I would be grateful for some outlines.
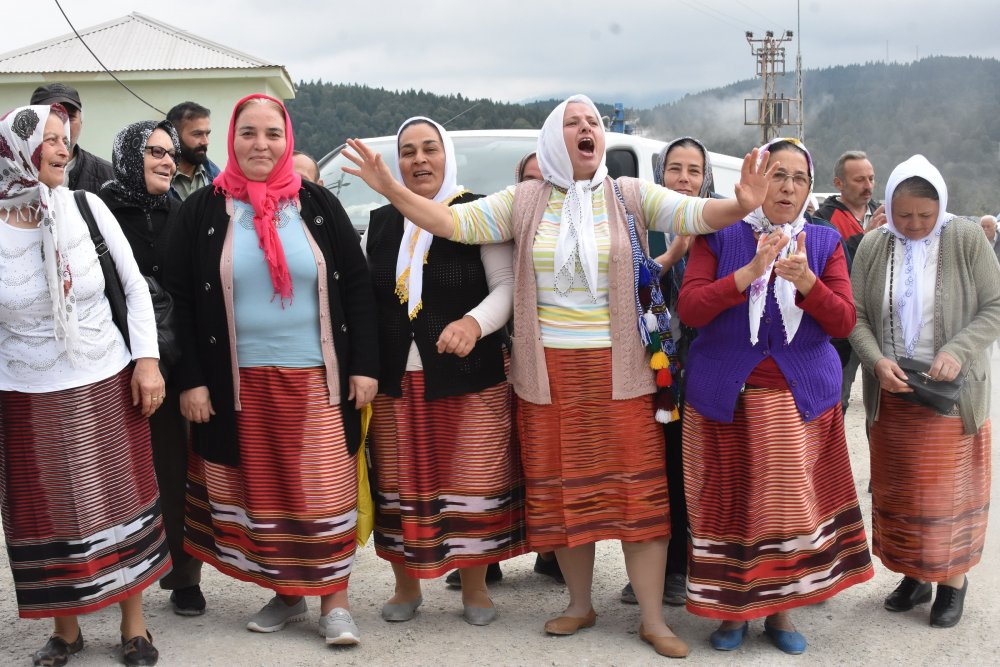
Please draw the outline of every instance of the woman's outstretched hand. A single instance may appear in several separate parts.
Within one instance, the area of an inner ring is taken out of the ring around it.
[[[359,168],[341,167],[344,172],[361,178],[371,189],[388,198],[388,194],[396,182],[391,172],[379,153],[371,150],[360,139],[348,139],[346,143],[352,150],[345,150],[342,154]]]
[[[781,165],[778,161],[768,165],[768,151],[761,152],[756,148],[745,156],[741,170],[741,179],[735,186],[735,196],[738,203],[743,210],[743,215],[748,214],[763,204],[767,195],[771,173]]]

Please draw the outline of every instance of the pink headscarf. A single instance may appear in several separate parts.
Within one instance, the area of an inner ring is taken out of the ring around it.
[[[253,207],[255,229],[268,266],[275,294],[280,296],[283,303],[285,299],[291,301],[293,294],[293,285],[275,222],[281,201],[296,200],[301,186],[301,177],[294,171],[292,160],[294,146],[292,129],[288,113],[281,101],[263,94],[251,94],[240,100],[234,108],[228,135],[228,161],[226,167],[213,181],[216,188],[232,198],[249,203]],[[285,120],[286,149],[265,181],[249,181],[239,165],[234,152],[234,142],[237,118],[243,104],[252,99],[263,99],[275,102],[281,107]]]

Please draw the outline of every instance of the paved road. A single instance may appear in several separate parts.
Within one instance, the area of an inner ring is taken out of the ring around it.
[[[459,595],[445,588],[442,581],[429,581],[424,588],[425,603],[415,620],[393,626],[379,619],[378,610],[393,588],[390,568],[376,558],[371,546],[359,551],[352,581],[353,612],[363,634],[360,648],[328,649],[316,633],[315,619],[269,636],[244,631],[245,619],[270,597],[262,589],[221,576],[207,567],[203,586],[209,598],[209,612],[200,618],[182,618],[171,613],[166,594],[154,588],[147,593],[145,603],[149,625],[162,654],[161,665],[543,665],[628,665],[665,664],[637,638],[637,608],[621,604],[617,597],[626,577],[618,544],[601,543],[595,577],[595,606],[600,616],[596,627],[569,638],[547,638],[541,630],[543,622],[566,603],[562,588],[531,573],[532,557],[526,556],[504,563],[505,581],[492,590],[501,617],[488,628],[474,628],[461,621]],[[732,654],[715,653],[706,642],[716,623],[667,607],[667,620],[693,647],[687,662],[708,665],[818,664],[823,665],[1000,665],[1000,517],[994,516],[989,528],[984,559],[971,575],[965,615],[959,627],[948,630],[931,629],[927,623],[928,605],[903,615],[884,612],[881,602],[899,578],[876,563],[876,579],[846,591],[828,602],[795,612],[794,619],[810,643],[806,655],[797,659],[778,653],[761,634],[761,622],[756,622],[743,648]],[[50,622],[18,619],[5,553],[0,555],[0,664],[29,664],[29,654],[44,642]],[[112,608],[82,619],[87,648],[70,663],[82,667],[117,663],[117,612]],[[870,525],[869,467],[858,382],[847,418],[848,436],[857,487],[866,521]],[[1000,425],[1000,391],[993,385],[993,422]],[[993,377],[1000,379],[1000,356],[993,356]],[[993,498],[1000,498],[1000,483],[994,475]],[[318,602],[312,601],[313,617],[318,616]]]

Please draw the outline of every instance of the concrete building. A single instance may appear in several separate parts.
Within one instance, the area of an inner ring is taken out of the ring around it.
[[[174,104],[191,99],[212,110],[214,133],[209,152],[211,159],[221,166],[227,161],[225,136],[234,103],[246,94],[262,92],[283,100],[295,97],[293,83],[285,68],[213,42],[139,13],[132,13],[127,16],[79,31],[82,41],[71,33],[0,55],[0,112],[28,103],[33,90],[44,83],[61,82],[76,88],[80,93],[84,108],[84,126],[80,144],[90,152],[110,159],[113,137],[127,123],[145,119],[161,119]],[[150,108],[116,81],[114,77],[155,108]],[[115,75],[109,74],[97,59]]]

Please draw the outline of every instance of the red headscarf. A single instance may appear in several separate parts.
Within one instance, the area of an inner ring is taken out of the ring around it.
[[[288,113],[281,101],[263,94],[251,94],[240,100],[234,108],[228,134],[228,161],[226,167],[213,181],[216,188],[232,198],[249,203],[253,207],[255,229],[269,269],[275,294],[280,296],[282,302],[293,299],[293,288],[284,253],[275,223],[281,201],[295,200],[301,187],[301,178],[293,169],[292,156],[294,147],[292,129]],[[285,120],[286,149],[265,181],[249,181],[239,166],[233,147],[238,113],[246,101],[259,98],[274,102],[281,107]]]

